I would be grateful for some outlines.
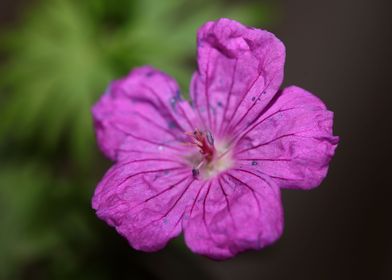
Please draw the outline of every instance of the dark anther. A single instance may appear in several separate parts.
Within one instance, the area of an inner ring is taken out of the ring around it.
[[[208,130],[206,133],[206,137],[209,144],[212,146],[214,145],[214,140],[212,135]]]
[[[198,176],[200,172],[199,169],[194,168],[193,167],[192,172],[193,177],[197,177]]]
[[[256,161],[252,161],[252,163],[250,163],[254,166],[258,164],[257,163]]]

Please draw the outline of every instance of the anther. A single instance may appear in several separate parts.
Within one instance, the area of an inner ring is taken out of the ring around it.
[[[207,131],[206,133],[206,137],[209,144],[212,146],[214,145],[214,139],[211,133],[212,132]]]
[[[199,169],[193,168],[192,171],[193,178],[194,176],[195,178],[198,177],[199,173],[200,173]]]

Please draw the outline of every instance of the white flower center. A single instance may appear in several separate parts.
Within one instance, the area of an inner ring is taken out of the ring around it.
[[[228,169],[232,167],[233,165],[232,153],[227,142],[220,140],[216,141],[208,130],[204,132],[197,129],[193,132],[186,133],[191,137],[191,144],[195,145],[198,148],[199,152],[191,155],[188,160],[192,166],[192,173],[195,178],[206,179],[214,177]]]

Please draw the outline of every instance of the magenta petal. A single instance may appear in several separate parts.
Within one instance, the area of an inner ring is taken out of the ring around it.
[[[250,125],[248,129],[241,134],[236,154],[239,162],[243,165],[263,173],[273,178],[280,187],[291,188],[309,189],[318,186],[327,174],[329,162],[334,154],[335,149],[338,143],[338,138],[332,134],[333,113],[327,110],[323,102],[308,92],[298,87],[293,86],[287,88],[281,92],[272,106],[258,119]]]
[[[93,116],[98,143],[102,151],[110,158],[114,160],[118,159],[118,150],[124,142],[124,139],[130,134],[149,138],[153,135],[162,142],[180,141],[184,131],[191,131],[194,127],[193,122],[195,118],[193,112],[188,103],[181,98],[177,83],[167,75],[150,67],[147,66],[134,69],[128,76],[112,83],[107,92],[97,103],[93,109]]]
[[[115,160],[116,158],[116,151],[123,141],[125,137],[125,133],[115,127],[115,123],[119,122],[131,128],[133,124],[132,120],[126,117],[126,113],[130,111],[131,106],[130,101],[126,98],[113,98],[110,94],[110,86],[108,92],[103,95],[99,101],[95,105],[92,110],[95,130],[97,141],[102,152],[110,159]]]
[[[338,143],[338,137],[333,136],[332,129],[333,115],[320,100],[307,91],[294,86],[278,92],[282,81],[285,56],[285,46],[272,34],[266,31],[248,27],[230,19],[221,19],[214,22],[208,22],[198,30],[198,70],[193,76],[190,90],[194,109],[181,98],[178,84],[167,75],[149,66],[134,69],[129,75],[112,83],[105,94],[93,108],[93,118],[99,146],[105,154],[116,162],[99,184],[93,197],[92,204],[98,216],[123,235],[134,249],[146,251],[155,251],[164,247],[169,240],[179,235],[183,229],[186,243],[193,252],[215,259],[226,259],[248,249],[260,249],[276,241],[281,235],[283,228],[283,214],[279,187],[307,189],[317,186],[326,175],[329,163]]]
[[[275,183],[262,175],[254,174],[246,170],[232,170],[210,182],[206,182],[197,198],[197,202],[191,207],[188,219],[184,220],[184,229],[185,241],[193,252],[207,256],[214,259],[226,259],[234,256],[238,253],[250,249],[260,249],[270,244],[279,238],[283,229],[283,214],[279,189]]]
[[[123,236],[127,239],[132,247],[138,250],[149,251],[155,251],[163,248],[170,239],[181,234],[182,220],[186,210],[193,201],[194,193],[200,183],[194,180],[189,169],[185,168],[182,164],[174,160],[158,158],[147,158],[118,163],[109,170],[95,191],[92,204],[98,216],[112,226]]]
[[[208,22],[198,30],[198,71],[194,74],[191,87],[191,97],[200,118],[206,127],[217,133],[225,134],[232,129],[246,124],[243,120],[254,118],[268,103],[276,93],[282,81],[285,56],[285,47],[273,34],[266,31],[247,27],[235,21],[227,19],[221,19],[214,22]]]

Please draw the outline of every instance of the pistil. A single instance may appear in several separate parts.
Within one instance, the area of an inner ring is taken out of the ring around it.
[[[200,153],[203,157],[203,161],[197,166],[198,170],[202,166],[204,162],[208,164],[209,163],[213,160],[215,153],[214,140],[212,135],[209,131],[203,132],[198,129],[196,129],[192,132],[185,133],[189,136],[191,136],[191,144],[196,145],[198,148]]]
[[[189,132],[185,133],[190,137],[190,144],[197,147],[201,156],[194,157],[190,162],[192,163],[192,174],[194,178],[207,179],[217,175],[226,170],[230,168],[233,164],[230,149],[221,138],[220,141],[217,141],[216,142],[210,131],[202,131],[196,128],[193,132]]]
[[[204,132],[198,129],[196,129],[192,132],[188,132],[186,133],[191,139],[190,143],[198,148],[201,155],[202,155],[202,159],[201,160],[197,165],[193,167],[192,172],[194,178],[198,177],[200,173],[200,169],[205,166],[209,165],[213,160],[216,153],[216,151],[214,145],[214,139],[212,135],[208,130]]]

